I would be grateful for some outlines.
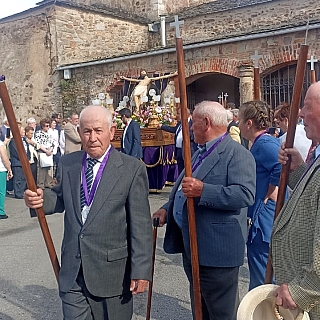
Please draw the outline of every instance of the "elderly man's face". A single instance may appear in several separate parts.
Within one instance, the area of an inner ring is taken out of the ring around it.
[[[201,117],[196,111],[193,113],[193,117],[192,119],[193,121],[192,128],[194,135],[194,141],[199,144],[203,144],[207,142],[205,138],[205,132],[207,128],[207,122],[208,120],[209,119]]]
[[[115,132],[115,127],[109,128],[108,122],[105,113],[102,112],[100,108],[90,107],[86,109],[81,117],[81,121],[79,129],[79,132],[84,150],[88,153],[90,157],[97,159],[101,158],[108,148],[113,137]]]
[[[300,116],[303,120],[304,126],[305,126],[306,136],[311,140],[318,142],[320,141],[320,83],[318,82],[310,87],[307,92],[304,102],[304,106],[300,112]]]

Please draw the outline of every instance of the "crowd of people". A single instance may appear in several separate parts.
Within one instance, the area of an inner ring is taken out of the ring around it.
[[[78,115],[73,113],[70,119],[62,119],[60,114],[55,113],[50,117],[41,119],[39,123],[32,117],[28,118],[25,125],[21,122],[17,123],[24,149],[30,164],[30,168],[37,187],[42,189],[47,188],[52,188],[56,183],[56,177],[61,157],[65,154],[81,149],[81,140],[77,130],[78,120]],[[1,130],[0,139],[1,143],[0,148],[0,154],[1,158],[0,169],[4,173],[0,189],[0,219],[7,219],[8,215],[5,213],[4,206],[5,196],[8,195],[18,199],[22,199],[27,186],[25,175],[22,169],[20,158],[7,118],[4,118]]]
[[[251,101],[244,103],[237,109],[232,105],[228,110],[218,102],[204,101],[198,104],[188,118],[193,141],[198,147],[192,151],[192,177],[186,177],[183,167],[167,201],[152,217],[159,218],[159,226],[166,225],[164,251],[171,254],[181,253],[184,271],[190,283],[191,308],[194,315],[192,258],[190,244],[187,198],[193,198],[197,232],[198,254],[203,319],[235,320],[239,304],[238,285],[239,268],[244,263],[246,246],[250,277],[249,290],[264,284],[268,257],[270,255],[274,271],[274,282],[280,286],[276,292],[276,304],[290,310],[299,309],[309,312],[311,320],[320,319],[319,197],[320,181],[319,175],[320,109],[320,82],[312,85],[307,92],[297,125],[304,128],[303,144],[298,138],[293,148],[284,148],[282,135],[288,130],[289,104],[282,104],[273,112],[268,104],[262,101]],[[35,129],[35,121],[29,119],[28,126],[20,129],[26,152],[31,165],[38,159],[37,192],[25,190],[13,141],[0,142],[0,177],[3,181],[13,176],[17,198],[24,194],[25,204],[32,209],[43,207],[45,213],[65,212],[65,225],[59,281],[59,292],[62,303],[64,319],[103,320],[132,319],[132,295],[143,292],[151,278],[152,242],[151,216],[148,198],[148,181],[146,168],[141,161],[141,145],[132,149],[136,129],[132,123],[130,110],[123,110],[122,117],[126,126],[119,153],[111,144],[115,130],[110,112],[101,106],[87,106],[78,117],[75,113],[63,128],[57,129],[58,118],[41,120],[39,130]],[[291,156],[289,184],[290,189],[285,198],[285,204],[277,219],[273,223],[282,163],[286,164]],[[181,127],[179,123],[174,129],[176,148],[183,148],[183,142],[179,136]],[[269,128],[279,127],[280,137],[276,137]],[[4,148],[4,143],[9,146],[11,166]],[[52,158],[51,164],[46,166],[40,164],[47,158]]]

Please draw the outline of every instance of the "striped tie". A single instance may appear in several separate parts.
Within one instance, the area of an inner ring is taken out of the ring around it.
[[[85,172],[85,176],[87,185],[88,193],[90,193],[91,188],[93,180],[94,175],[93,173],[93,169],[94,165],[99,161],[97,159],[87,158],[87,167]],[[86,203],[85,196],[83,188],[83,186],[81,183],[81,192],[80,196],[81,200],[81,212]]]

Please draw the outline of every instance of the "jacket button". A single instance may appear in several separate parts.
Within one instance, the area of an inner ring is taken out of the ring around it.
[[[81,254],[79,253],[75,256],[77,259],[81,258]]]
[[[81,238],[79,239],[83,239],[84,238],[84,234],[82,232],[79,237]]]

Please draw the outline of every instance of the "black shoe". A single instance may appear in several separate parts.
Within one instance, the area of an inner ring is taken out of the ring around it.
[[[8,217],[6,214],[4,215],[0,215],[0,219],[7,219]]]

